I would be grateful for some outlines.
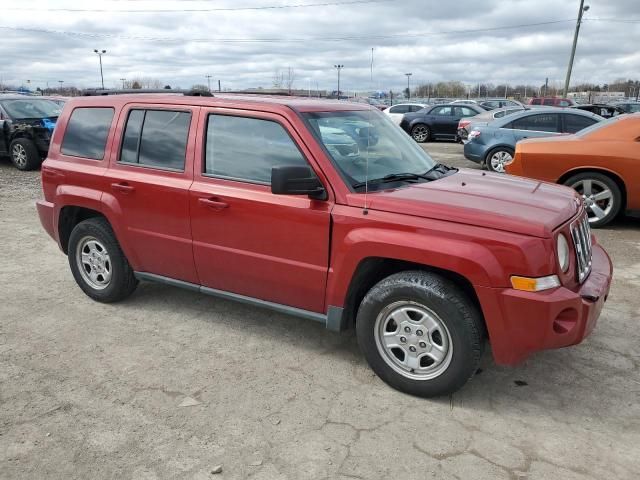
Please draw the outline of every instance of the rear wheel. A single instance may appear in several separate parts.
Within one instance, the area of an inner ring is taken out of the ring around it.
[[[370,366],[381,379],[398,390],[421,397],[429,397],[450,394],[463,386],[476,371],[484,348],[482,318],[474,304],[454,283],[436,274],[420,271],[409,271],[395,274],[383,280],[372,288],[363,299],[358,312],[356,327],[358,342]]]
[[[564,184],[574,189],[582,196],[587,213],[590,225],[595,228],[604,226],[611,222],[618,214],[622,207],[622,194],[619,187],[616,182],[607,176],[596,172],[585,172],[573,176],[566,180]]]
[[[411,136],[416,142],[423,143],[428,141],[430,137],[430,131],[429,127],[423,124],[418,124],[413,127],[411,131]]]
[[[31,140],[24,138],[19,138],[10,143],[10,153],[12,161],[15,167],[23,171],[33,170],[38,168],[42,162],[42,159],[35,145]]]
[[[505,173],[505,166],[509,164],[513,161],[514,152],[512,148],[506,147],[499,147],[490,151],[487,155],[485,162],[488,170],[493,172],[500,173]]]
[[[77,283],[84,292],[93,299],[101,302],[108,303],[119,301],[129,296],[135,289],[138,283],[132,269],[122,251],[109,223],[103,218],[97,217],[80,222],[73,230],[70,236],[68,248],[68,259],[72,273]]]

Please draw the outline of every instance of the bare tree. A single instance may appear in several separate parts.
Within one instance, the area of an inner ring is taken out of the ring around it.
[[[279,69],[277,69],[274,73],[272,81],[273,81],[273,87],[277,89],[282,88],[284,84],[285,79],[284,78],[284,73]]]
[[[289,94],[291,94],[296,76],[294,69],[290,67],[288,67],[285,79],[285,85],[287,89]]]

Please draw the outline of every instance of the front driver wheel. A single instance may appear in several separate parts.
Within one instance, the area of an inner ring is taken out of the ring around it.
[[[356,328],[358,342],[370,366],[381,379],[391,386],[403,392],[422,397],[430,397],[450,394],[462,387],[477,370],[484,346],[483,322],[479,312],[473,303],[453,282],[433,273],[421,271],[408,271],[392,275],[376,285],[367,293],[358,310]]]
[[[595,228],[604,226],[611,222],[620,212],[622,205],[622,194],[616,182],[606,175],[594,172],[585,172],[573,176],[566,180],[564,184],[576,190],[582,197],[587,212],[590,225]]]
[[[13,141],[10,146],[10,151],[12,162],[17,169],[24,171],[34,170],[38,168],[42,162],[42,159],[35,145],[31,140],[24,138],[20,138]]]
[[[423,124],[418,124],[413,127],[411,131],[411,135],[414,140],[419,143],[423,143],[428,141],[430,137],[430,132],[429,127]]]

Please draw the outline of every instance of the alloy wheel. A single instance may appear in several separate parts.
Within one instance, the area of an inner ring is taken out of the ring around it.
[[[415,380],[428,380],[438,377],[447,370],[452,359],[453,345],[449,331],[444,323],[437,314],[423,305],[410,301],[400,301],[391,304],[384,308],[377,317],[374,328],[375,339],[378,350],[387,365],[403,376]]]
[[[102,290],[108,287],[110,283],[112,275],[112,266],[109,254],[105,246],[97,238],[86,236],[78,244],[76,251],[76,260],[78,268],[83,279],[91,288],[98,290]]]
[[[491,169],[496,172],[501,173],[505,173],[505,166],[509,164],[513,161],[513,157],[509,152],[501,150],[496,152],[492,155],[490,159]]]
[[[426,142],[429,136],[429,129],[425,126],[420,125],[413,128],[412,133],[413,138],[418,142],[423,143],[421,142]]]
[[[17,143],[12,147],[12,157],[15,164],[20,168],[26,167],[27,161],[27,153],[24,147],[21,144]]]
[[[614,200],[613,193],[605,183],[595,179],[583,179],[571,185],[582,197],[588,216],[590,223],[596,222],[606,217],[611,211],[614,206]]]

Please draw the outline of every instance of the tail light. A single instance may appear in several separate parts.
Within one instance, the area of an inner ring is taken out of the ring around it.
[[[469,124],[470,126],[471,121],[467,120],[460,120],[458,125],[458,129],[461,129],[467,127]]]

